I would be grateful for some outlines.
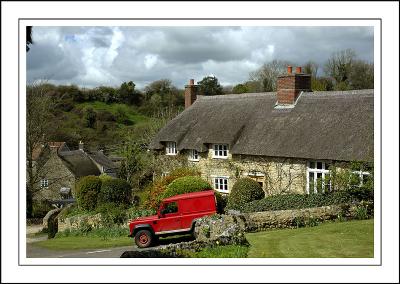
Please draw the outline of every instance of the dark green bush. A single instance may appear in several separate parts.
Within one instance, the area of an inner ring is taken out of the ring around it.
[[[215,192],[216,199],[217,203],[217,213],[219,214],[223,214],[225,212],[225,208],[227,204],[228,198],[226,194],[224,195],[218,192]]]
[[[193,192],[208,190],[212,189],[211,185],[207,182],[201,178],[196,176],[187,176],[179,178],[176,179],[168,185],[166,189],[162,194],[162,199],[167,198],[175,195]]]
[[[317,207],[330,205],[347,203],[352,201],[352,197],[348,192],[344,191],[338,191],[334,192],[320,194],[312,194],[308,195],[304,194],[294,194],[276,195],[267,197],[263,199],[250,202],[242,206],[242,212],[255,212],[268,211],[279,210],[296,209]]]
[[[44,200],[33,200],[32,207],[32,218],[43,218],[50,210],[54,209],[49,202],[50,201]]]
[[[101,188],[98,198],[98,205],[109,203],[114,203],[120,205],[126,205],[130,204],[132,195],[131,187],[129,183],[125,180],[116,178],[117,179],[104,179]]]
[[[78,205],[82,209],[90,211],[96,208],[98,196],[100,192],[102,184],[99,177],[93,176],[87,176],[80,179],[77,185],[76,190],[76,197]]]
[[[107,203],[101,205],[97,208],[97,212],[102,214],[101,215],[101,220],[102,224],[100,224],[104,227],[111,227],[116,224],[122,224],[126,221],[127,217],[127,209],[125,205],[117,205],[114,203]]]
[[[228,209],[235,209],[240,210],[243,205],[250,202],[264,198],[265,194],[260,184],[257,182],[249,178],[242,178],[237,180],[232,189],[228,197],[228,201],[227,206]]]

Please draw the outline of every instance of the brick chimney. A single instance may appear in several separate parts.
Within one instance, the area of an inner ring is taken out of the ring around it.
[[[301,91],[311,91],[311,75],[302,73],[302,67],[296,67],[296,72],[294,75],[292,72],[292,67],[288,66],[287,70],[287,74],[278,77],[277,82],[277,101],[278,105],[290,105],[294,104]]]
[[[198,90],[198,85],[195,85],[194,83],[194,79],[190,79],[189,84],[185,86],[185,109],[186,109],[192,105],[197,98]]]

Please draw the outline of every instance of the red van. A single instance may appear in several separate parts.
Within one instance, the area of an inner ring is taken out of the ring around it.
[[[158,210],[157,215],[146,217],[142,217],[129,221],[130,237],[135,237],[135,242],[138,247],[144,248],[150,246],[159,236],[163,236],[175,234],[186,234],[192,232],[194,229],[195,220],[206,215],[211,215],[216,213],[216,199],[214,194],[214,190],[206,190],[208,191],[197,192],[177,195],[163,200]]]

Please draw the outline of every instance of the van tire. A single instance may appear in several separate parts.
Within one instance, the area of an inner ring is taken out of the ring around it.
[[[152,243],[153,241],[153,237],[152,233],[148,230],[139,230],[135,235],[135,241],[136,245],[140,248],[145,248],[149,247]]]

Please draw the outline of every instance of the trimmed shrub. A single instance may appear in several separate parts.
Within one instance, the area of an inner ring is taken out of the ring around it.
[[[126,181],[121,179],[115,178],[117,179],[105,179],[102,184],[100,192],[98,196],[98,205],[109,203],[113,203],[119,205],[129,205],[131,200],[132,193],[130,184]]]
[[[336,191],[332,192],[323,194],[312,194],[308,195],[304,194],[294,194],[276,195],[267,197],[263,199],[250,202],[242,206],[242,212],[253,212],[272,211],[276,210],[299,209],[333,205],[334,204],[340,204],[347,203],[352,201],[352,197],[348,192],[344,191]]]
[[[228,201],[227,206],[228,209],[236,209],[240,210],[243,205],[250,202],[264,198],[265,194],[260,184],[257,182],[249,178],[242,178],[237,180],[232,189],[228,197]]]
[[[201,191],[208,190],[212,189],[211,185],[206,181],[199,177],[195,176],[185,176],[187,177],[183,177],[176,179],[168,185],[166,189],[163,193],[162,195],[162,199],[181,194]]]
[[[157,209],[162,197],[161,197],[163,193],[171,182],[178,178],[188,176],[200,176],[200,172],[194,168],[178,168],[173,170],[170,174],[164,177],[160,178],[156,180],[145,189],[146,192],[148,192],[147,199],[144,205],[146,209],[147,208]]]
[[[95,209],[97,205],[97,200],[101,189],[102,183],[99,177],[93,176],[87,176],[80,179],[77,185],[76,190],[76,195],[77,203],[79,207],[85,210],[90,211]]]

